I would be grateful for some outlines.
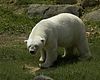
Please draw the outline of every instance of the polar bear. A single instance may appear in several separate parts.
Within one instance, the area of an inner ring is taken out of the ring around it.
[[[41,54],[41,56],[39,60],[40,61],[44,62],[38,65],[41,67],[46,68],[47,68],[53,65],[53,64],[57,59],[57,48],[59,47],[63,47],[65,51],[70,50],[71,53],[75,48],[76,48],[80,54],[80,58],[83,59],[87,59],[91,57],[91,54],[89,48],[87,39],[85,35],[85,26],[81,19],[76,16],[69,13],[63,13],[59,14],[50,18],[42,20],[36,24],[29,36],[28,40],[24,41],[27,42],[27,48],[28,48],[30,53],[33,54],[38,53],[36,52],[40,52]],[[64,57],[66,54],[66,52],[64,52]]]

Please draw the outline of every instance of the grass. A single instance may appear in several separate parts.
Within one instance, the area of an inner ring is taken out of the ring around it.
[[[35,24],[39,19],[37,18],[33,19],[33,20],[28,18],[27,15],[26,13],[25,15],[26,7],[22,6],[19,6],[5,5],[6,4],[0,6],[0,34],[6,33],[9,34],[18,34],[29,33],[30,30],[31,32],[31,30]]]
[[[100,80],[100,43],[100,34],[99,36],[100,28],[100,22],[86,21],[85,23],[92,34],[90,35],[89,36],[89,44],[91,52],[94,58],[90,61],[79,61],[63,58],[65,59],[61,59],[57,60],[57,62],[53,67],[46,69],[38,69],[38,60],[40,55],[38,54],[34,56],[31,56],[27,50],[26,45],[23,41],[26,39],[32,28],[40,19],[38,18],[32,19],[34,20],[29,19],[25,13],[26,6],[22,6],[18,5],[19,6],[5,4],[1,4],[3,5],[0,5],[0,80],[33,80],[34,76],[42,74],[45,75],[52,77],[55,80]],[[93,29],[92,33],[91,30],[92,27]],[[24,1],[22,0],[21,0],[22,2]],[[59,52],[61,52],[60,50]]]
[[[46,69],[41,69],[35,72],[32,72],[32,69],[25,67],[25,65],[29,65],[28,66],[37,68],[39,61],[38,63],[39,56],[38,54],[35,56],[34,57],[29,54],[26,48],[26,44],[22,41],[26,38],[17,36],[19,37],[11,36],[13,37],[7,36],[1,36],[0,39],[0,80],[32,80],[34,76],[42,74],[45,75],[49,76],[55,79],[56,80],[91,80],[99,80],[100,78],[100,60],[100,49],[100,39],[96,39],[96,42],[90,45],[90,47],[92,54],[94,58],[90,61],[82,61],[84,62],[79,61],[75,61],[71,62],[71,60],[65,61],[68,59],[62,59],[58,60],[56,65],[50,68]]]
[[[33,79],[33,75],[29,73],[25,68],[24,70],[24,66],[27,65],[25,64],[30,65],[31,63],[32,67],[34,63],[35,67],[37,65],[35,65],[37,60],[34,61],[34,59],[27,51],[24,43],[23,42],[24,38],[22,37],[14,37],[2,36],[2,39],[0,43],[0,80],[31,80],[32,77]],[[1,39],[1,36],[0,38]]]

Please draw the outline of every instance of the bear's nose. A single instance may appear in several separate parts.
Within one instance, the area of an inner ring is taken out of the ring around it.
[[[36,53],[35,51],[30,51],[30,52],[32,55]]]

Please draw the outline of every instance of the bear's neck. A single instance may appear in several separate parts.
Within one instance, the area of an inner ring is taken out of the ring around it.
[[[29,39],[33,39],[34,37],[38,37],[45,38],[46,40],[47,37],[46,32],[41,30],[42,31],[38,30],[34,31],[36,30],[33,31],[33,29],[30,35],[29,34]]]
[[[39,22],[34,28],[33,28],[31,33],[29,37],[29,38],[33,38],[35,36],[39,36],[43,38],[47,39],[48,33],[50,33],[48,27],[47,22],[43,21]],[[43,22],[44,24],[41,23]],[[44,22],[45,22],[46,23],[44,23]]]

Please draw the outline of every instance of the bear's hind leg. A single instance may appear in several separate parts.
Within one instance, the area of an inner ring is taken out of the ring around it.
[[[62,58],[66,57],[66,49],[64,47],[64,55],[63,53]]]
[[[77,48],[80,54],[80,55],[79,59],[82,60],[87,60],[92,58],[92,56],[90,52],[87,39],[82,39],[84,40],[80,40],[77,45]]]
[[[73,56],[74,54],[74,49],[76,48],[72,47],[68,47],[70,48],[64,48],[64,55],[63,53],[62,58],[66,57],[66,55]]]

